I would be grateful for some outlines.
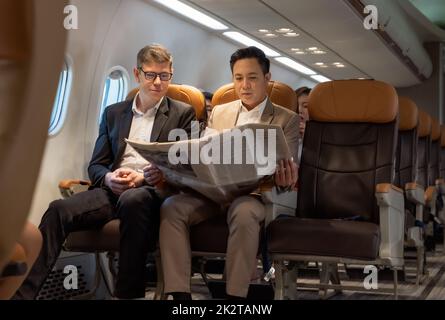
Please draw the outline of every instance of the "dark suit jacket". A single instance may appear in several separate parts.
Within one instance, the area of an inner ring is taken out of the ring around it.
[[[104,178],[107,173],[118,168],[121,162],[126,145],[124,138],[128,138],[130,130],[133,116],[132,107],[133,100],[129,100],[114,104],[106,108],[103,114],[98,137],[96,141],[92,157],[88,167],[88,173],[93,187],[99,187],[103,186]],[[194,110],[191,106],[176,100],[164,97],[160,105],[155,117],[150,141],[167,142],[170,130],[177,128],[185,129],[190,136],[191,121],[196,119]]]

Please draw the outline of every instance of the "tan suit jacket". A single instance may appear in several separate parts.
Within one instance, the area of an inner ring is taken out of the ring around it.
[[[273,104],[268,98],[259,123],[268,124],[273,124],[278,125],[282,128],[288,144],[289,150],[292,153],[295,163],[298,159],[299,125],[299,116],[294,112],[278,105]],[[215,106],[212,111],[208,124],[208,127],[221,131],[225,129],[231,129],[236,125],[241,108],[240,107],[240,100],[236,100],[225,104]]]

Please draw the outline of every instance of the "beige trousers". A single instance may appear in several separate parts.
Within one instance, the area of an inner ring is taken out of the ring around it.
[[[164,277],[164,288],[166,293],[179,292],[190,292],[191,262],[191,253],[189,237],[189,227],[210,218],[223,213],[219,205],[207,199],[189,194],[177,194],[166,199],[161,207],[160,230],[160,242],[161,258]],[[246,297],[248,290],[252,271],[255,266],[256,256],[259,244],[260,223],[265,219],[265,208],[263,202],[252,196],[243,196],[234,200],[228,209],[227,220],[229,231],[226,258],[226,274],[227,278],[226,293],[235,296]]]

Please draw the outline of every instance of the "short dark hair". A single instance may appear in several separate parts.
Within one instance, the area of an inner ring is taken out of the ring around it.
[[[311,88],[306,87],[302,87],[297,89],[296,88],[295,92],[297,96],[297,100],[300,96],[306,95],[309,95],[311,91]]]
[[[266,56],[262,50],[254,46],[250,46],[250,47],[238,49],[235,53],[232,54],[230,61],[230,65],[232,73],[233,73],[233,69],[234,65],[237,61],[242,59],[253,58],[257,59],[258,62],[263,72],[263,74],[265,74],[269,73],[270,65],[270,61]]]

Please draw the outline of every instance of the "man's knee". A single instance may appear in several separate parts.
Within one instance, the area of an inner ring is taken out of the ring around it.
[[[122,193],[119,198],[118,201],[117,206],[121,208],[131,208],[142,205],[148,205],[149,203],[152,199],[149,194],[147,190],[140,188],[135,188],[133,189],[129,189]]]
[[[161,221],[171,221],[169,222],[178,221],[186,221],[187,219],[187,213],[182,209],[184,209],[181,205],[181,200],[183,196],[181,195],[175,195],[167,198],[162,204],[160,209],[160,213]]]
[[[230,206],[227,221],[230,226],[235,223],[239,226],[250,226],[253,222],[258,224],[265,219],[265,211],[264,204],[258,200],[253,197],[249,196],[243,196],[234,200]]]
[[[41,221],[40,225],[49,223],[54,222],[62,222],[62,225],[66,223],[68,219],[66,212],[66,201],[62,199],[58,199],[60,200],[55,200],[50,203],[47,210],[44,214]]]

